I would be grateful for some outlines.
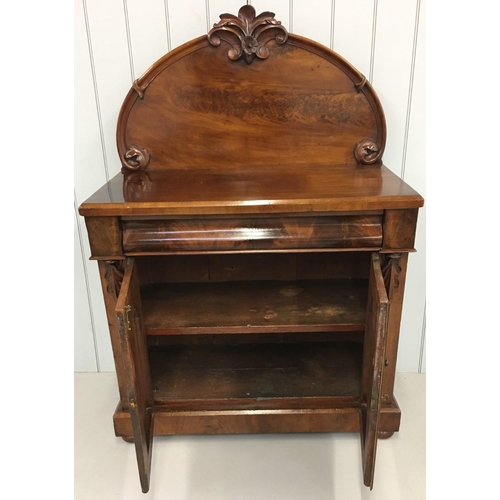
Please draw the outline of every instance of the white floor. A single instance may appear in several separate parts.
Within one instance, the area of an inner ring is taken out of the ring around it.
[[[134,446],[113,435],[112,416],[118,400],[114,373],[75,373],[75,500],[145,499],[158,500],[326,500],[421,500],[425,498],[425,374],[398,374],[396,382],[396,395],[403,413],[400,432],[387,440],[379,440],[374,488],[372,492],[362,485],[359,436],[355,434],[312,434],[154,437],[151,489],[147,496],[141,493],[137,469]]]

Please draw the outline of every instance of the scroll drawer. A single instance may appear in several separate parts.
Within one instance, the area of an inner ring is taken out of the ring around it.
[[[214,251],[275,250],[285,249],[319,248],[373,248],[380,247],[382,243],[382,215],[356,216],[340,216],[272,218],[217,219],[181,220],[123,220],[123,249],[128,255],[179,252]]]

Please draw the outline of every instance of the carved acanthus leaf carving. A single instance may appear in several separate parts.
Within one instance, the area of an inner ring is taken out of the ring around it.
[[[382,150],[377,144],[375,140],[368,138],[357,143],[354,148],[354,155],[359,164],[372,164],[377,163],[380,159],[382,155]]]
[[[124,272],[124,261],[106,261],[106,268],[105,277],[107,284],[107,293],[113,293],[118,297],[120,291],[123,280]]]
[[[401,253],[396,253],[392,254],[385,254],[385,263],[382,269],[382,272],[387,293],[390,295],[392,289],[396,289],[399,287],[400,281],[399,277],[402,269],[400,263]]]
[[[144,170],[149,162],[150,158],[149,152],[144,148],[140,148],[134,145],[131,145],[126,152],[122,161],[123,166],[131,170]]]
[[[275,14],[271,12],[264,12],[256,16],[256,12],[253,6],[249,5],[242,6],[238,13],[238,17],[231,14],[221,14],[219,23],[214,24],[214,28],[208,32],[208,41],[214,46],[219,46],[222,40],[231,45],[228,55],[231,60],[237,60],[244,56],[246,62],[250,64],[256,56],[261,59],[266,59],[269,55],[269,49],[264,45],[273,39],[279,44],[285,43],[288,37],[288,31],[274,18]]]

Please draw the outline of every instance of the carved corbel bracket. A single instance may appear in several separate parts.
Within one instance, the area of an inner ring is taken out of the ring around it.
[[[107,292],[118,296],[120,292],[121,286],[123,281],[124,271],[124,260],[118,260],[116,261],[105,261],[106,267],[105,275]]]
[[[389,297],[392,295],[392,291],[398,288],[400,283],[400,275],[402,268],[400,264],[401,253],[394,253],[392,254],[384,254],[383,258],[383,262],[382,272],[387,293]]]
[[[228,43],[231,47],[228,53],[228,58],[234,61],[244,57],[248,65],[252,62],[255,56],[261,59],[266,59],[269,55],[269,49],[265,46],[269,41],[273,39],[279,44],[285,43],[288,38],[288,31],[274,18],[275,14],[271,12],[264,12],[256,16],[256,12],[253,6],[249,5],[242,6],[238,13],[238,17],[231,14],[220,14],[221,21],[215,24],[212,30],[207,35],[209,43],[214,46],[219,46],[222,40]]]

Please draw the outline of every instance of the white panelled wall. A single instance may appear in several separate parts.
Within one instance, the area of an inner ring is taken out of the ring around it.
[[[121,104],[133,81],[166,52],[195,37],[205,34],[223,12],[237,13],[245,0],[75,0],[75,371],[113,371],[114,365],[96,261],[89,261],[90,252],[84,220],[77,213],[77,206],[120,170],[115,140],[116,123]],[[386,114],[388,134],[384,163],[425,197],[425,0],[251,0],[257,12],[271,10],[290,32],[309,37],[335,50],[368,77],[379,96]],[[425,371],[425,208],[420,210],[416,243],[417,253],[410,256],[405,295],[398,360],[398,371],[408,372]]]

